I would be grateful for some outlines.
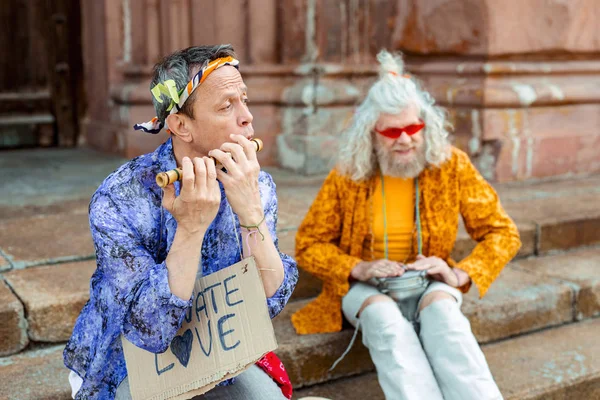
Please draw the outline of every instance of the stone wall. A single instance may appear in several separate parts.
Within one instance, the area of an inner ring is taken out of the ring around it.
[[[251,109],[255,117],[255,132],[266,141],[265,151],[260,154],[262,165],[280,165],[304,174],[318,174],[328,171],[335,157],[339,135],[351,117],[355,107],[377,75],[373,57],[381,47],[405,52],[409,71],[420,78],[439,104],[447,108],[455,129],[454,144],[468,151],[479,168],[488,179],[500,181],[520,180],[600,171],[600,42],[600,4],[595,0],[426,0],[341,0],[102,0],[86,3],[85,14],[103,15],[104,23],[87,24],[84,40],[90,109],[86,136],[89,144],[130,157],[151,150],[166,137],[144,135],[129,128],[135,123],[153,117],[148,84],[152,65],[164,54],[189,45],[233,43],[242,62],[241,71],[250,90]]]

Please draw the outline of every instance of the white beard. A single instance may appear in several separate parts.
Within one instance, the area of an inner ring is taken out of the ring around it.
[[[425,154],[425,146],[416,149],[412,160],[406,163],[403,163],[395,161],[393,153],[381,146],[376,141],[375,146],[376,155],[383,175],[406,179],[412,179],[418,176],[425,168],[427,164]]]

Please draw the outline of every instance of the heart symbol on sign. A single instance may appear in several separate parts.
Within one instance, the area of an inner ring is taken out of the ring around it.
[[[187,368],[192,348],[193,339],[193,335],[190,329],[187,329],[182,336],[175,336],[172,342],[170,347],[172,352],[177,358],[182,365]]]

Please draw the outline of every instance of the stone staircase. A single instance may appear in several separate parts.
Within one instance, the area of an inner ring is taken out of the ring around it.
[[[570,399],[575,400],[600,399],[600,318],[600,311],[600,175],[569,180],[496,185],[504,206],[517,223],[522,236],[523,246],[516,260],[506,267],[485,298],[479,300],[475,288],[466,296],[463,308],[483,349],[495,377],[506,399]],[[0,399],[69,399],[70,395],[66,370],[62,364],[62,351],[79,311],[87,299],[90,277],[95,267],[87,220],[87,206],[92,189],[121,161],[90,153],[81,158],[77,151],[53,164],[57,156],[50,151],[41,155],[36,151],[7,153],[14,159],[0,162],[0,167],[9,169],[7,176],[12,176],[9,165],[30,164],[32,157],[42,164],[17,181],[9,179],[0,190],[0,357]],[[296,388],[295,398],[312,395],[340,399],[383,399],[368,353],[359,341],[333,372],[327,370],[349,343],[352,330],[331,334],[297,336],[293,330],[288,316],[319,292],[320,282],[302,271],[299,284],[288,307],[273,321],[279,344],[278,354],[282,359]],[[300,177],[285,171],[273,170],[279,197],[279,237],[281,250],[293,255],[295,232],[318,190],[323,179]],[[453,255],[459,259],[474,246],[462,227]]]

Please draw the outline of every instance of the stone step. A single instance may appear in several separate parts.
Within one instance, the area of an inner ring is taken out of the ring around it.
[[[600,328],[600,318],[551,329],[488,345],[482,347],[493,375],[506,400],[588,400],[600,398],[600,343],[597,339]],[[298,399],[305,396],[320,396],[335,400],[356,400],[368,398],[372,400],[383,400],[384,396],[379,386],[375,372],[341,379],[295,391],[294,398]]]
[[[0,281],[0,319],[2,323],[0,326],[0,356],[13,354],[28,346],[29,340],[26,329],[27,325],[25,317],[23,305],[6,284],[5,282]]]
[[[39,399],[52,400],[67,400],[72,398],[68,378],[69,371],[64,366],[62,360],[62,352],[65,345],[55,345],[48,347],[28,351],[8,357],[0,358],[0,398],[10,400],[35,400]]]
[[[600,319],[597,318],[482,346],[493,374],[506,400],[576,400],[600,398],[600,343],[597,339],[600,328]],[[62,365],[62,346],[53,346],[46,348],[30,351],[9,357],[0,358],[0,391],[6,399],[30,400],[37,399],[68,400],[71,396],[67,379],[68,372]],[[335,400],[384,399],[375,375],[369,367],[367,374],[329,381],[323,384],[295,390],[295,399],[305,396],[323,396]],[[313,360],[307,359],[303,367],[306,374],[311,372]]]
[[[85,303],[89,298],[89,291],[90,279],[96,267],[95,261],[78,262],[29,268],[21,270],[14,270],[4,274],[6,282],[21,301],[24,306],[27,317],[27,335],[32,341],[41,342],[59,342],[68,340],[71,334],[76,319]]]
[[[565,283],[572,287],[573,295],[573,308],[576,320],[600,316],[600,267],[600,248],[589,248],[551,256],[531,258],[526,260],[520,260],[515,263],[516,268],[540,277],[548,277]]]
[[[521,260],[508,265],[483,299],[478,299],[477,292],[473,290],[465,296],[462,310],[470,320],[473,331],[479,342],[483,344],[569,323],[594,316],[600,315],[600,277],[597,272],[600,265],[600,248],[574,251],[568,253]],[[282,314],[275,319],[274,323],[279,343],[279,353],[297,387],[316,384],[335,378],[366,372],[373,369],[366,350],[359,339],[344,361],[332,372],[328,372],[329,367],[344,351],[352,336],[352,329],[346,329],[339,333],[311,335],[296,335],[290,321],[290,315],[309,301],[299,300],[288,305]]]

